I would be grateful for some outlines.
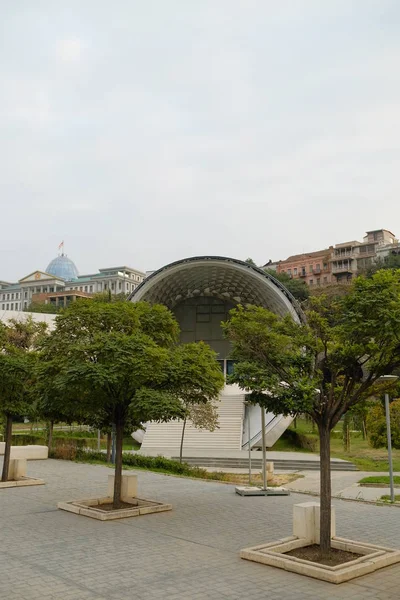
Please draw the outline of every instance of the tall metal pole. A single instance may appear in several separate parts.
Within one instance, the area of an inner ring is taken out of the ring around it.
[[[265,428],[265,411],[263,407],[259,407],[261,408],[261,416],[262,438],[262,461],[263,483],[263,491],[267,491],[267,481],[266,458],[266,451]]]
[[[391,501],[393,504],[395,500],[394,485],[393,468],[392,455],[391,432],[390,414],[389,401],[389,394],[385,392],[385,409],[386,421],[387,437],[388,457],[389,465],[390,487],[390,495]]]
[[[97,431],[97,451],[100,452],[101,448],[101,433],[99,428]]]
[[[249,487],[251,484],[251,448],[250,441],[251,437],[250,418],[250,407],[248,404],[247,409],[248,431],[248,445],[249,465]]]

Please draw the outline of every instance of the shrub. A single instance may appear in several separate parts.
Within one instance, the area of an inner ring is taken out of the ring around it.
[[[367,423],[368,439],[371,446],[375,448],[387,447],[387,439],[385,411],[382,403],[377,403],[369,409],[366,419]],[[391,431],[392,448],[400,449],[400,399],[397,399],[390,403]]]
[[[122,463],[126,466],[135,467],[152,470],[160,470],[171,473],[199,478],[219,479],[213,476],[217,474],[208,473],[205,469],[167,458],[160,455],[155,457],[136,454],[123,453],[122,458]],[[76,450],[75,456],[72,460],[82,460],[86,462],[102,462],[106,463],[106,454],[102,452],[89,451],[82,448]]]
[[[282,438],[288,440],[291,444],[297,448],[299,448],[314,452],[317,448],[318,440],[316,437],[312,437],[298,432],[292,429],[288,429],[283,433]]]
[[[46,440],[43,434],[39,435],[31,434],[12,434],[12,445],[20,446],[29,445],[46,445]]]
[[[49,453],[49,457],[52,458],[64,460],[76,460],[78,452],[78,449],[73,445],[63,445],[51,449]]]

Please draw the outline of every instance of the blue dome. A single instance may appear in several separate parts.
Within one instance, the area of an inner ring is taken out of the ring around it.
[[[46,272],[55,276],[69,281],[78,277],[79,274],[76,266],[73,261],[66,256],[67,255],[62,254],[51,261],[47,267]]]

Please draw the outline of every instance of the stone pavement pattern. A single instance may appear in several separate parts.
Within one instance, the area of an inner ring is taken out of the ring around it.
[[[386,494],[390,494],[390,487],[364,487],[359,485],[358,481],[369,476],[379,476],[381,475],[388,476],[388,472],[366,472],[362,471],[352,472],[342,472],[339,471],[331,473],[332,489],[332,495],[338,498],[371,501],[376,501]],[[307,492],[319,494],[320,488],[320,475],[319,471],[302,471],[297,473],[303,477],[285,485],[285,487],[293,491]],[[400,489],[396,488],[395,493],[400,493]],[[394,475],[400,475],[399,471],[394,473]]]
[[[293,494],[288,497],[242,497],[235,495],[233,486],[219,483],[196,481],[139,471],[139,496],[173,503],[174,511],[113,522],[102,522],[56,510],[57,501],[102,496],[107,488],[108,467],[49,460],[30,463],[30,475],[46,479],[47,485],[28,488],[12,488],[0,491],[0,600],[7,600],[153,600],[224,600],[262,600],[279,597],[284,600],[300,600],[304,599],[389,600],[399,599],[400,581],[400,566],[395,566],[348,583],[336,586],[239,559],[239,549],[291,535],[292,505],[306,500],[305,495]],[[336,500],[337,535],[394,547],[400,546],[400,509]]]

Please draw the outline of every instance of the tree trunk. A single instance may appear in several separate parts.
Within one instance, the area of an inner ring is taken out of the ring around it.
[[[186,423],[187,417],[186,419],[186,415],[183,422],[182,434],[181,438],[180,451],[180,463],[182,463],[183,449],[184,438]]]
[[[48,447],[49,451],[50,451],[52,447],[53,431],[54,425],[54,421],[50,421],[48,424]]]
[[[111,447],[112,439],[111,432],[108,432],[107,435],[107,463],[110,463],[111,459]]]
[[[344,415],[343,422],[343,432],[342,430],[343,438],[343,447],[345,452],[349,452],[350,450],[350,415],[348,412]]]
[[[2,481],[5,482],[8,480],[9,467],[11,446],[12,442],[12,418],[11,414],[7,413],[6,414],[5,441],[5,449],[3,466],[2,475]]]
[[[362,428],[363,440],[366,440],[367,438],[366,420],[366,418],[363,414],[362,421]]]
[[[119,508],[121,501],[122,472],[122,454],[123,444],[124,424],[124,420],[121,416],[116,419],[116,440],[115,463],[114,493],[113,502],[113,508]]]
[[[328,426],[324,424],[319,424],[320,448],[320,548],[322,553],[328,553],[331,548],[331,475],[330,452],[330,431]]]

